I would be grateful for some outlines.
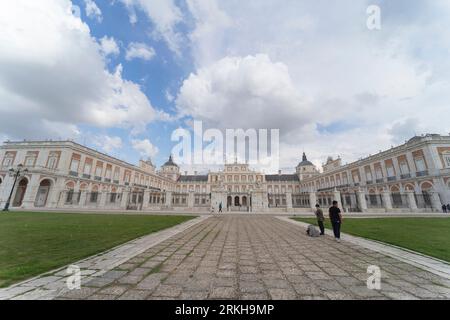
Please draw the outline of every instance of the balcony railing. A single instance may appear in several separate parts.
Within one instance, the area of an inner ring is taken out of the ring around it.
[[[82,177],[86,179],[90,179],[91,177],[91,175],[89,174],[83,174]]]
[[[109,178],[105,178],[104,181],[108,183],[112,182],[111,181],[111,179]]]
[[[69,175],[71,176],[78,177],[78,172],[73,171],[69,171]]]
[[[118,184],[119,184],[119,180],[114,180],[113,183]]]
[[[100,176],[96,176],[95,175],[94,180],[99,181],[103,180],[102,179]]]
[[[365,184],[370,185],[374,183],[372,182],[374,181],[370,180],[365,182],[367,183]]]
[[[400,178],[403,179],[410,179],[411,178],[411,174],[409,173],[405,174],[401,174]]]
[[[416,176],[419,177],[425,176],[429,175],[429,174],[428,170],[423,170],[425,171],[420,171],[416,173]]]
[[[380,179],[376,179],[376,183],[383,183],[384,181],[382,178]]]
[[[394,176],[390,177],[387,177],[387,181],[395,181],[398,179]]]

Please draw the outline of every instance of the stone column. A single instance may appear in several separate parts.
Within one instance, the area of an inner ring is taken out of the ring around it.
[[[24,197],[22,203],[22,207],[25,208],[33,208],[36,198],[39,187],[39,175],[35,174],[33,174],[30,179],[28,176],[28,182]],[[50,192],[53,190],[49,190],[48,198],[50,198]],[[48,205],[48,200],[47,202],[47,207]],[[13,201],[13,198],[10,200]],[[14,198],[14,193],[13,196]]]
[[[431,191],[430,194],[431,198],[431,202],[433,210],[433,211],[437,212],[441,212],[442,208],[442,204],[440,200],[439,193],[435,191]]]
[[[108,193],[106,191],[102,191],[100,194],[100,198],[99,205],[98,207],[102,209],[106,207],[107,195]]]
[[[286,198],[287,210],[289,210],[293,208],[292,201],[292,192],[286,192]]]
[[[123,210],[126,210],[127,208],[128,200],[130,192],[129,190],[125,190],[125,188],[122,192],[122,196],[120,208]]]
[[[172,208],[172,192],[170,191],[166,191],[165,204],[167,208]]]
[[[365,191],[364,191],[360,189],[357,192],[358,201],[360,205],[361,211],[363,212],[367,212],[368,209],[366,200],[365,195]]]
[[[335,188],[333,192],[333,200],[338,201],[338,204],[341,209],[342,209],[341,196],[340,190],[339,192],[336,188]]]
[[[62,191],[65,189],[65,179],[61,178],[58,178],[54,184],[50,188],[46,206],[51,208],[55,208],[58,206],[60,199]]]
[[[418,208],[417,205],[415,197],[415,192],[412,190],[408,190],[404,192],[407,194],[408,204],[411,211],[417,211]]]
[[[393,209],[392,204],[391,198],[390,195],[390,191],[385,190],[380,194],[382,194],[382,198],[384,205],[386,211],[389,211]]]
[[[314,211],[316,210],[315,206],[317,203],[317,199],[316,192],[313,191],[309,193],[310,205],[311,209]]]
[[[148,189],[147,188],[144,192],[142,208],[144,210],[148,208],[149,207],[150,195],[150,190]]]
[[[86,206],[87,191],[86,190],[82,190],[84,191],[81,191],[80,195],[80,199],[78,205],[81,208]]]
[[[189,191],[188,200],[188,208],[192,208],[190,209],[194,208],[194,193],[193,191]]]

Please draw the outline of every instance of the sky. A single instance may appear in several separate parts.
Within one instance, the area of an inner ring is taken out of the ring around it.
[[[427,133],[449,134],[450,130],[450,2],[446,0],[353,1],[301,0],[55,0],[0,0],[0,140],[42,139],[70,139],[132,163],[150,157],[157,166],[165,162],[177,142],[171,140],[171,133],[178,128],[190,129],[194,119],[202,121],[205,128],[230,129],[280,129],[280,168],[291,172],[305,151],[311,161],[320,166],[329,156],[342,157],[344,164],[399,144],[415,135]],[[371,4],[380,7],[380,29],[371,30],[367,27],[368,9]]]

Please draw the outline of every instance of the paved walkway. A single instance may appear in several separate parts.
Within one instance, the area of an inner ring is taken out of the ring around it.
[[[269,216],[216,216],[205,220],[144,251],[110,271],[83,284],[83,289],[64,293],[57,299],[281,299],[450,299],[450,281],[406,263],[348,242],[336,243],[331,237],[319,238],[306,237],[304,228]],[[378,265],[382,271],[382,286],[380,291],[366,289],[367,272],[368,265]]]

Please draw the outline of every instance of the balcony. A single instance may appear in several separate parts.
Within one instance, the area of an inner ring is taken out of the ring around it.
[[[91,175],[89,174],[84,174],[81,176],[85,179],[91,179]]]
[[[380,179],[376,179],[376,183],[383,183],[384,181],[382,178]]]
[[[425,171],[416,172],[416,176],[419,177],[425,176],[429,175],[429,174],[428,170],[423,170]]]
[[[370,185],[374,183],[372,182],[374,181],[370,180],[365,182],[367,183],[365,184]]]
[[[405,179],[410,179],[411,178],[411,174],[409,173],[405,174],[401,174],[400,177],[402,180]]]
[[[394,176],[390,176],[392,177],[387,177],[387,180],[388,182],[392,181],[396,181],[398,179]]]
[[[123,183],[126,185],[124,186],[129,186],[130,183],[128,182]]]
[[[104,181],[108,183],[112,182],[111,181],[111,179],[109,178],[105,178]]]
[[[94,180],[99,181],[103,180],[102,179],[100,176],[96,176],[95,175]]]
[[[69,175],[74,177],[78,177],[78,172],[73,171],[69,171]]]
[[[119,180],[114,180],[113,183],[115,184],[119,184]]]

